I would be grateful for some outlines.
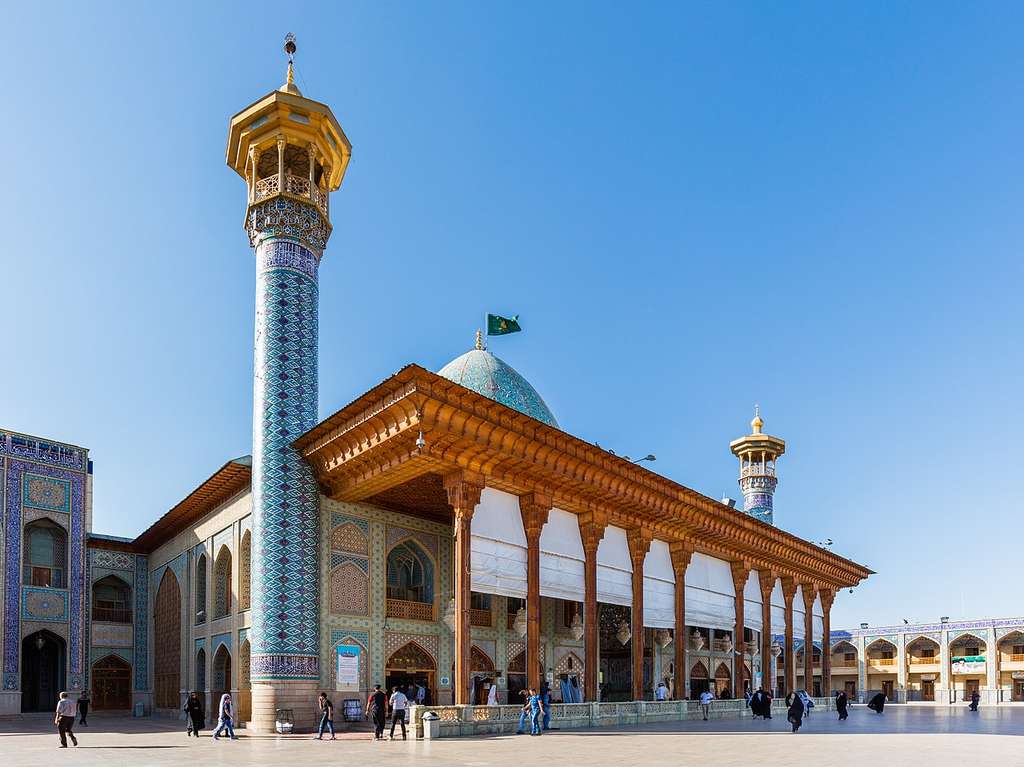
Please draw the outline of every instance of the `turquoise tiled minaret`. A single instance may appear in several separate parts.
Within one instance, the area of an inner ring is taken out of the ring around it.
[[[287,83],[231,119],[227,161],[248,183],[246,227],[256,258],[253,442],[253,562],[251,647],[252,725],[256,731],[273,729],[276,709],[292,709],[299,728],[312,726],[312,701],[319,683],[319,490],[313,471],[292,447],[293,441],[318,423],[318,266],[330,233],[329,192],[339,188],[350,156],[350,145],[328,106],[303,97],[293,81],[291,55],[295,52],[294,37],[286,40],[289,63]]]
[[[739,482],[744,499],[744,513],[770,524],[774,524],[773,496],[777,485],[776,467],[778,458],[785,452],[785,440],[762,433],[764,422],[759,413],[759,408],[755,406],[755,415],[751,423],[751,434],[730,443],[730,450],[739,458],[740,466]]]

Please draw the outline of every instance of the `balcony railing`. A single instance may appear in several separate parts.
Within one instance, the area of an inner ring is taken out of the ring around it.
[[[773,465],[754,463],[755,464],[744,465],[741,471],[741,477],[754,476],[762,475],[763,476],[775,476],[775,468]]]
[[[470,609],[470,618],[471,626],[484,627],[492,627],[492,614],[490,610],[478,609]]]
[[[388,618],[392,618],[425,621],[435,621],[433,603],[424,603],[393,599],[386,599],[386,610]]]
[[[927,657],[917,657],[911,656],[909,659],[909,665],[939,665],[941,661],[939,657],[935,656]]]
[[[869,658],[868,661],[869,665],[880,666],[896,666],[896,658]]]
[[[133,619],[131,610],[124,608],[115,608],[93,607],[92,612],[92,620],[99,622],[104,622],[130,624]]]
[[[1008,662],[1024,662],[1024,653],[1014,653],[1010,654],[1004,654],[1004,660]]]
[[[856,668],[857,664],[856,660],[837,659],[833,659],[832,664],[831,663],[833,669],[840,668]]]
[[[329,195],[314,185],[311,187],[309,178],[286,174],[284,178],[284,193],[311,200],[326,216],[329,212]],[[280,177],[276,173],[257,181],[253,193],[253,202],[259,202],[281,193],[280,184]]]

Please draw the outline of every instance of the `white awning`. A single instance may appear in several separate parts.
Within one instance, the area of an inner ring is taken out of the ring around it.
[[[794,599],[793,616],[793,633],[794,639],[805,639],[806,635],[805,626],[805,613],[802,587],[798,585]]]
[[[744,586],[744,622],[746,627],[759,632],[763,630],[763,618],[762,611],[763,599],[761,595],[759,576],[757,571],[751,571]]]
[[[584,602],[585,593],[584,566],[585,556],[576,515],[554,507],[549,514],[548,521],[542,531],[540,541],[540,573],[541,579],[540,592],[542,596],[580,602]]]
[[[674,628],[675,618],[675,577],[668,543],[660,540],[653,540],[644,562],[644,606],[643,626],[669,629]]]
[[[815,599],[812,608],[812,640],[822,640],[824,635],[824,627],[823,620],[824,612],[819,593]]]
[[[772,631],[773,635],[784,635],[785,631],[785,601],[780,579],[776,579],[770,596],[771,610]]]
[[[471,589],[478,592],[523,598],[527,595],[527,563],[526,540],[517,496],[486,487],[481,494],[481,499],[474,512],[471,524]]]
[[[632,567],[625,530],[612,526],[607,526],[597,552],[597,598],[599,602],[628,606],[632,606]]]
[[[698,552],[693,555],[685,575],[686,607],[686,622],[688,626],[698,626],[728,630],[733,630],[735,626],[735,595],[732,579],[731,569],[728,563]]]

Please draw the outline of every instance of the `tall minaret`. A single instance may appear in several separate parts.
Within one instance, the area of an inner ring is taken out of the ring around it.
[[[785,452],[785,443],[782,439],[762,433],[764,422],[759,415],[759,407],[755,406],[755,415],[751,423],[752,433],[730,443],[731,452],[739,458],[740,472],[739,482],[744,498],[744,512],[755,518],[773,525],[773,495],[777,485],[776,466],[777,459]]]
[[[329,106],[303,97],[293,80],[294,35],[288,34],[285,42],[288,64],[286,84],[237,113],[230,122],[226,161],[248,184],[245,226],[256,257],[256,281],[252,490],[254,551],[251,642],[252,727],[259,732],[273,730],[276,708],[293,709],[298,727],[312,728],[312,707],[319,681],[319,492],[312,468],[291,448],[291,442],[318,423],[318,266],[332,229],[329,217],[329,193],[340,188],[350,157],[351,146]]]

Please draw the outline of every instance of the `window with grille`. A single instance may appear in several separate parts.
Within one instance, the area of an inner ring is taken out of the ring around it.
[[[92,593],[92,619],[99,622],[132,623],[131,590],[127,583],[115,576],[108,576],[94,583]]]
[[[44,519],[26,526],[24,536],[23,563],[23,585],[49,588],[66,588],[67,546],[67,539],[65,531],[57,525]]]
[[[205,554],[199,556],[196,566],[196,574],[195,597],[196,606],[195,613],[195,624],[204,624],[206,620],[207,594],[207,559]]]

